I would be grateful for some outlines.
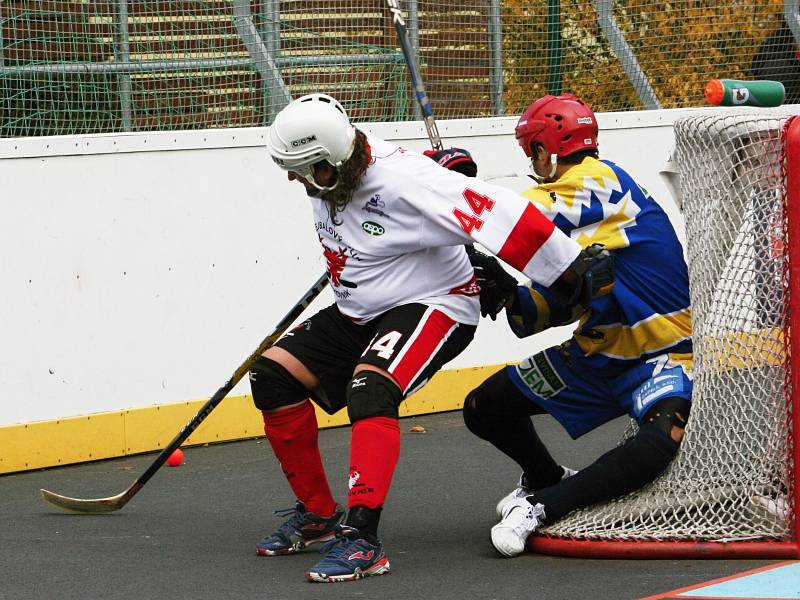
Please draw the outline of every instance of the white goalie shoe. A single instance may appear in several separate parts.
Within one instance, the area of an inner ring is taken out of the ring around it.
[[[521,498],[524,498],[532,493],[530,489],[525,484],[524,474],[522,474],[517,484],[517,487],[499,501],[496,506],[496,513],[498,518],[502,518],[503,513],[503,509],[508,503]],[[564,472],[562,476],[562,480],[576,474],[578,471],[562,465]]]
[[[523,552],[527,540],[540,524],[540,520],[545,514],[544,506],[540,503],[533,505],[525,498],[519,498],[505,504],[502,520],[491,529],[491,536],[492,544],[499,553],[507,557],[513,557]]]

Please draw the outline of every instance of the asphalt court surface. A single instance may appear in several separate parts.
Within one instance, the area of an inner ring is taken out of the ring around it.
[[[527,554],[513,559],[500,558],[488,540],[496,501],[512,488],[519,470],[496,450],[467,431],[458,412],[401,419],[403,436],[401,458],[383,514],[380,533],[392,567],[392,574],[339,584],[316,584],[305,581],[302,573],[323,556],[314,550],[293,556],[259,557],[253,544],[283,521],[271,511],[292,506],[295,501],[265,439],[258,439],[186,449],[184,465],[174,468],[164,466],[125,507],[113,514],[90,516],[61,513],[39,499],[40,487],[69,496],[85,498],[108,497],[124,491],[153,460],[153,454],[0,477],[0,599],[152,599],[189,600],[241,598],[298,599],[336,598],[539,599],[627,600],[657,595],[782,562],[766,560],[588,560]],[[576,468],[584,466],[617,441],[626,421],[617,420],[573,443],[549,416],[536,416],[537,428],[559,462]],[[320,445],[331,485],[338,500],[344,502],[347,476],[349,427],[320,431]],[[411,433],[410,428],[422,424],[427,433]]]

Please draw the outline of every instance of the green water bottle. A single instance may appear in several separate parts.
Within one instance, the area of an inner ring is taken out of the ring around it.
[[[785,98],[785,88],[781,82],[768,80],[754,80],[750,81],[729,79],[710,79],[705,88],[705,98],[710,105],[770,107],[780,106]]]

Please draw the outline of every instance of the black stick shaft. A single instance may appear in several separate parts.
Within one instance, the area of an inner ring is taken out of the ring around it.
[[[275,328],[236,370],[228,381],[207,401],[194,417],[190,420],[161,452],[147,469],[141,474],[120,499],[119,508],[129,501],[147,482],[166,461],[169,456],[188,438],[235,386],[249,369],[255,359],[275,343],[285,331],[315,299],[327,284],[327,274],[323,274],[284,317]]]

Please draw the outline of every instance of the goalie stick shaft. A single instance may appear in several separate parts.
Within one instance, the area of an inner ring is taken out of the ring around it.
[[[112,512],[122,508],[147,482],[166,461],[169,456],[189,437],[244,376],[256,358],[273,345],[288,328],[323,290],[327,283],[327,273],[322,275],[284,317],[274,329],[235,371],[229,380],[214,394],[161,452],[145,471],[123,493],[106,498],[86,499],[72,498],[42,489],[40,491],[45,501],[62,510],[90,514]]]
[[[399,0],[387,0],[388,7],[392,18],[392,22],[408,69],[417,102],[421,110],[428,137],[434,150],[441,150],[443,146],[433,114],[431,105],[422,80],[418,64],[413,55],[404,18],[400,6]]]

